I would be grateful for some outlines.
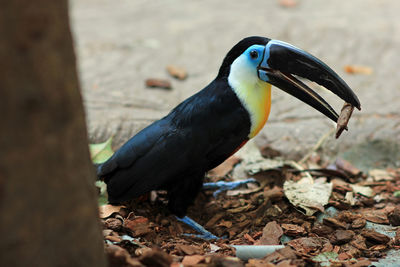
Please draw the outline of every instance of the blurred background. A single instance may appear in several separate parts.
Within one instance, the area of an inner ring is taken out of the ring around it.
[[[321,59],[331,67],[346,81],[359,97],[363,111],[355,111],[349,125],[349,132],[345,132],[339,140],[334,139],[334,132],[329,136],[322,148],[325,155],[332,156],[340,155],[362,168],[366,166],[400,166],[400,79],[399,73],[400,55],[400,2],[395,0],[374,0],[330,1],[310,0],[231,1],[137,0],[71,0],[71,17],[90,138],[91,142],[103,141],[114,134],[114,145],[118,146],[149,123],[162,117],[184,99],[206,86],[216,75],[222,60],[231,47],[244,37],[258,35],[286,41],[307,51]],[[289,158],[298,159],[308,152],[334,125],[325,117],[296,99],[275,88],[269,121],[255,141],[260,146],[269,145]],[[316,84],[310,85],[339,112],[343,102]],[[172,85],[171,90],[146,88],[145,80],[149,78],[168,79]],[[183,81],[172,78],[165,69],[167,65],[179,66],[187,71],[188,77]]]

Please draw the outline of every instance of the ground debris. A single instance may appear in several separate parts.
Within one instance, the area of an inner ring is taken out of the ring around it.
[[[362,74],[369,75],[373,73],[373,69],[371,67],[359,65],[345,65],[344,68],[345,72],[349,73],[350,74]]]
[[[341,245],[350,242],[353,238],[355,234],[353,231],[349,230],[336,230],[331,236],[330,240],[332,244],[337,245]]]
[[[169,267],[173,260],[172,257],[163,251],[159,249],[153,249],[145,252],[139,259],[141,263],[147,266],[162,267]]]
[[[151,232],[148,219],[142,216],[134,216],[132,212],[124,221],[122,226],[132,231],[134,237],[136,237],[144,235],[150,232]]]
[[[168,72],[171,76],[176,78],[180,80],[183,80],[187,78],[187,72],[184,68],[173,65],[168,65],[166,68]]]
[[[279,244],[280,237],[283,235],[283,231],[281,227],[274,221],[270,222],[264,227],[262,235],[259,241],[256,242],[257,245],[274,245]]]
[[[109,266],[120,266],[137,267],[141,267],[145,266],[139,260],[132,258],[128,252],[124,249],[119,246],[115,245],[106,245],[105,250]]]
[[[298,236],[302,236],[306,234],[307,233],[304,227],[298,225],[292,224],[282,224],[281,226],[284,232],[287,236],[294,236],[294,237]]]
[[[374,243],[385,244],[389,242],[391,238],[386,235],[379,233],[374,230],[370,229],[364,229],[361,233],[363,237],[364,237],[368,240]]]
[[[400,226],[400,207],[395,207],[395,209],[391,212],[388,214],[389,223],[393,226]]]
[[[400,230],[396,227],[400,222],[400,170],[374,170],[366,175],[347,161],[339,159],[333,165],[310,156],[309,161],[297,166],[296,171],[292,171],[295,165],[276,167],[272,170],[251,168],[258,171],[253,174],[258,182],[257,188],[237,189],[221,193],[215,198],[212,191],[205,191],[199,194],[194,206],[190,207],[188,215],[214,234],[226,238],[209,242],[182,234],[195,232],[177,220],[165,210],[166,192],[159,192],[151,199],[145,198],[122,207],[107,205],[101,210],[108,210],[101,220],[107,257],[112,266],[220,266],[310,266],[310,264],[324,264],[334,266],[364,266],[385,256],[388,251],[400,248]],[[288,199],[283,185],[285,180],[293,184],[307,182],[304,188],[330,184],[330,195],[328,204],[324,206],[309,202],[308,204],[315,212],[313,216],[307,216],[300,211]],[[259,259],[240,260],[233,245],[265,246],[281,244],[285,247]],[[207,182],[225,180],[231,180],[234,165],[238,166],[247,160],[240,161],[234,157],[218,170],[206,177]],[[306,166],[322,171],[306,171]]]
[[[169,80],[154,78],[150,78],[145,81],[146,86],[150,88],[154,88],[171,89],[172,87],[172,86]]]
[[[347,229],[347,225],[344,223],[334,218],[324,218],[323,221],[324,224],[333,228]]]
[[[298,1],[296,0],[279,0],[279,5],[286,8],[292,8],[297,6],[298,5]]]

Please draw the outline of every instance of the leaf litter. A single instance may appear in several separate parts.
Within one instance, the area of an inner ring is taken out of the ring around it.
[[[367,173],[363,173],[349,162],[339,158],[333,162],[327,162],[309,155],[306,160],[299,162],[288,161],[280,158],[264,158],[256,146],[251,145],[248,151],[238,153],[218,170],[213,170],[205,181],[225,181],[254,177],[260,185],[250,188],[242,187],[214,197],[211,190],[200,193],[188,214],[212,233],[223,238],[211,242],[183,235],[183,233],[194,233],[192,229],[180,223],[166,209],[166,191],[152,192],[152,198],[146,197],[131,201],[124,206],[100,205],[100,216],[103,227],[105,250],[110,266],[317,266],[368,266],[384,260],[385,256],[389,254],[391,260],[400,253],[396,252],[400,247],[400,210],[398,206],[400,199],[400,169],[374,169]],[[297,202],[292,199],[304,199]]]

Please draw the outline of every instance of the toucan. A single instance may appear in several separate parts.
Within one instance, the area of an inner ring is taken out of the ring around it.
[[[108,201],[113,204],[129,201],[153,190],[167,190],[168,208],[176,217],[201,233],[200,237],[208,239],[216,237],[186,215],[188,207],[192,204],[202,187],[206,172],[219,165],[239,149],[250,139],[256,136],[263,127],[269,117],[271,102],[271,85],[277,87],[311,106],[335,122],[338,120],[338,113],[319,95],[296,77],[301,77],[315,82],[331,91],[343,100],[360,109],[360,102],[355,94],[345,82],[327,65],[312,55],[286,42],[253,35],[238,42],[226,55],[215,79],[204,88],[175,107],[169,114],[140,131],[115,152],[111,158],[97,167],[97,175],[107,183]]]

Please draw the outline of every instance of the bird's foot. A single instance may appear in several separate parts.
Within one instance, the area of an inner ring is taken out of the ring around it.
[[[186,216],[182,218],[176,217],[179,221],[184,223],[189,226],[193,229],[200,233],[201,234],[184,234],[185,236],[189,236],[198,238],[206,240],[219,239],[219,238],[208,231],[202,226],[187,216]]]
[[[217,197],[218,194],[224,191],[231,190],[241,185],[249,183],[257,183],[257,181],[253,178],[249,178],[249,179],[231,182],[227,182],[221,181],[213,183],[204,183],[203,185],[203,189],[208,190],[212,190],[217,189],[213,194],[214,197]]]

